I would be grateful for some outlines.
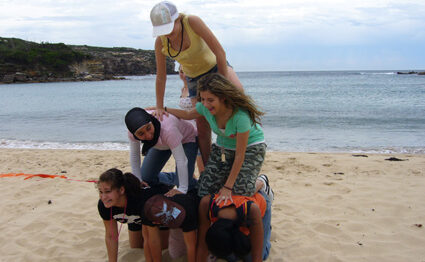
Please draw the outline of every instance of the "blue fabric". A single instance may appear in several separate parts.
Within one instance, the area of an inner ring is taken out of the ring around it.
[[[187,83],[188,87],[189,95],[190,98],[197,97],[197,81],[202,77],[210,73],[217,73],[218,71],[218,67],[216,64],[214,67],[207,72],[196,77],[192,78],[186,76]],[[228,66],[233,68],[229,63],[227,60],[227,64]]]
[[[266,210],[264,215],[262,219],[263,229],[264,234],[263,245],[262,260],[265,261],[269,256],[271,245],[270,239],[271,237],[271,202],[266,193],[261,190],[258,192],[263,196],[266,201]],[[243,260],[243,262],[252,262],[252,257],[250,252]],[[225,258],[229,261],[236,262],[237,260],[235,256],[234,255],[227,258]]]
[[[175,172],[160,172],[165,165],[169,159],[171,155],[171,150],[160,150],[155,148],[151,148],[148,152],[143,161],[141,168],[141,173],[143,181],[146,181],[150,185],[154,185],[160,183],[168,185],[179,185],[177,168]],[[188,166],[189,187],[188,191],[196,187],[197,181],[193,177],[198,149],[198,146],[196,142],[191,142],[183,144],[183,148],[188,161],[187,168]]]
[[[264,237],[263,242],[263,261],[267,259],[269,255],[271,247],[271,241],[270,243],[271,233],[271,202],[266,193],[261,190],[260,191],[261,195],[265,198],[267,205],[266,209],[265,214],[262,220],[263,226]]]
[[[216,64],[214,67],[207,72],[198,76],[194,78],[191,78],[187,76],[186,77],[188,88],[189,96],[190,98],[197,97],[197,81],[202,77],[208,74],[218,72],[218,68]]]

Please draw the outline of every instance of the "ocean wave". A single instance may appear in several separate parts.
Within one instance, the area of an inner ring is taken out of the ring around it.
[[[357,147],[320,147],[316,146],[310,147],[291,147],[286,144],[282,146],[282,143],[267,143],[268,145],[267,151],[272,152],[304,152],[339,153],[359,153],[382,154],[425,154],[425,147],[379,147],[375,148]],[[14,140],[0,139],[0,148],[21,149],[56,149],[79,150],[113,150],[124,151],[129,150],[128,143],[109,142],[87,143],[68,143],[66,142],[62,143],[58,142],[19,140]]]
[[[12,140],[0,139],[0,148],[30,149],[62,149],[85,150],[116,150],[123,151],[128,150],[128,143],[105,142],[91,143],[71,143],[63,142],[65,143],[56,142],[42,141],[16,140]]]

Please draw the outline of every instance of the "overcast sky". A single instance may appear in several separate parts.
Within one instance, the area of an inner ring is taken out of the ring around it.
[[[303,70],[425,70],[425,0],[207,0],[175,0],[178,11],[200,16],[216,35],[226,51],[229,62],[233,65],[236,71]],[[159,1],[141,0],[36,0],[0,0],[0,37],[15,37],[30,41],[113,47],[128,47],[146,49],[153,49],[154,41],[149,15],[151,8]]]

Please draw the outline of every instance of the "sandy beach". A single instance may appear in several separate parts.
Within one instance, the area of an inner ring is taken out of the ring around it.
[[[296,153],[268,152],[263,170],[270,178],[275,194],[272,218],[272,250],[268,261],[406,261],[425,262],[425,155],[326,153]],[[67,178],[48,178],[34,177],[24,180],[25,176],[9,177],[0,177],[0,233],[0,261],[107,261],[104,239],[104,227],[97,210],[98,193],[94,183],[86,181],[97,179],[100,173],[109,168],[116,167],[125,171],[130,171],[127,151],[52,150],[0,149],[0,174],[16,173],[61,175]],[[125,225],[120,236],[119,261],[144,261],[142,250],[130,249]],[[173,171],[173,160],[165,168]],[[388,161],[391,156],[405,161]]]

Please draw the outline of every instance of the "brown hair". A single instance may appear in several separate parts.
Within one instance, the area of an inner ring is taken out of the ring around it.
[[[120,170],[115,168],[111,168],[100,175],[99,179],[97,183],[99,185],[101,182],[110,184],[112,189],[118,189],[124,186],[126,196],[136,197],[141,191],[140,182],[138,178],[131,173],[124,173]]]
[[[232,108],[234,113],[236,108],[241,108],[247,111],[251,120],[255,124],[261,124],[261,118],[264,114],[264,112],[260,111],[254,101],[250,96],[245,94],[244,91],[238,88],[234,85],[227,79],[219,73],[211,73],[199,78],[197,87],[198,91],[198,99],[200,99],[200,92],[208,91],[219,98],[223,100],[226,106]]]

